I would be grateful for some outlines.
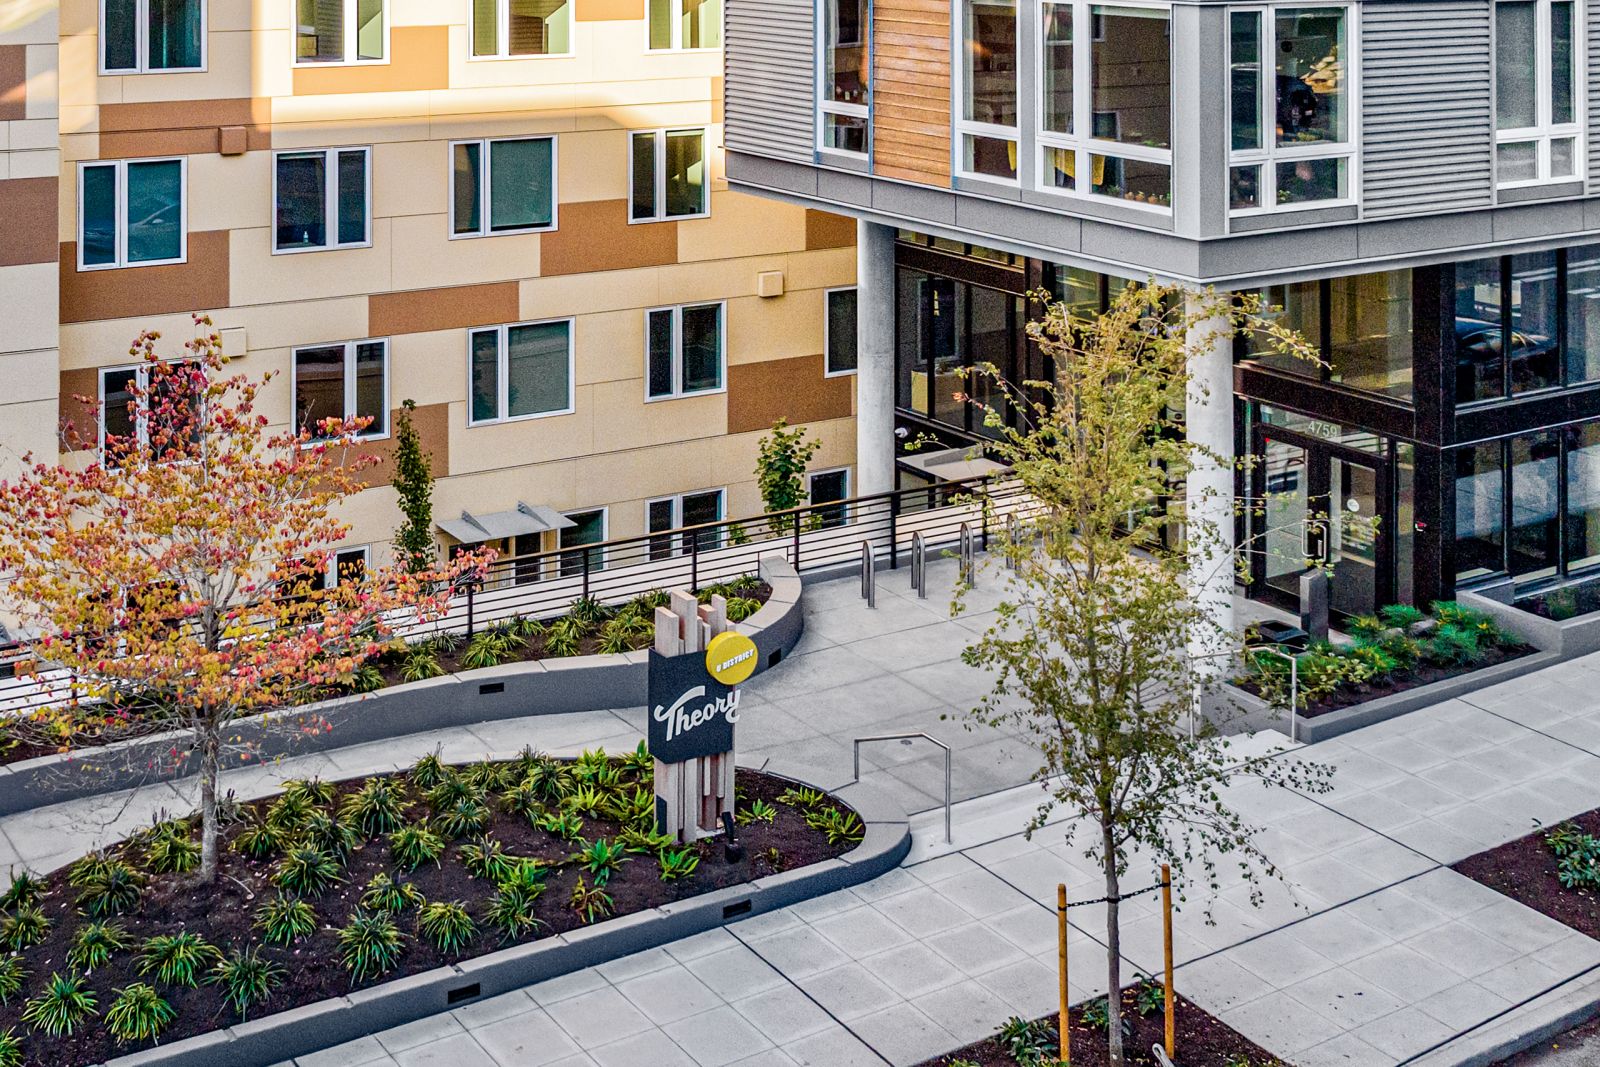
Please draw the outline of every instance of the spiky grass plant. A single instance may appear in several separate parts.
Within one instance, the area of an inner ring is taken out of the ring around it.
[[[477,924],[460,901],[434,901],[424,906],[419,913],[418,926],[420,934],[436,948],[447,955],[458,956],[469,946],[477,932]]]
[[[523,817],[531,821],[545,810],[543,799],[530,782],[523,780],[509,787],[502,795],[499,802],[502,809],[509,814]]]
[[[106,851],[98,850],[87,854],[68,867],[66,878],[68,884],[76,888],[82,888],[98,877],[105,871],[121,861],[113,859]]]
[[[404,825],[406,809],[410,806],[403,785],[397,778],[369,778],[358,790],[347,797],[342,808],[342,814],[363,834],[369,837],[392,832]]]
[[[333,856],[311,844],[297,844],[287,850],[275,869],[272,881],[279,888],[303,897],[318,897],[343,880],[339,863]]]
[[[573,788],[571,774],[565,765],[551,757],[540,756],[535,766],[525,771],[522,780],[530,786],[541,799],[547,803],[557,803]]]
[[[127,949],[132,943],[131,937],[123,925],[115,921],[92,921],[79,928],[67,953],[67,961],[73,968],[88,973],[106,965],[115,953]]]
[[[22,991],[29,975],[23,957],[17,954],[10,954],[0,958],[0,1004],[9,1003],[10,999]]]
[[[737,813],[737,821],[742,825],[747,825],[757,822],[772,824],[775,820],[777,813],[777,809],[764,801],[758,799],[751,802],[749,806]]]
[[[145,941],[137,960],[137,969],[140,975],[153,975],[156,980],[167,985],[196,986],[205,972],[221,958],[221,951],[199,934],[187,931],[176,934],[152,936]]]
[[[425,797],[431,810],[436,813],[452,808],[461,802],[468,800],[482,802],[487,799],[487,791],[463,775],[452,771],[448,773],[435,785],[426,792]]]
[[[254,860],[263,860],[269,858],[287,844],[289,839],[285,831],[265,821],[256,821],[248,824],[237,833],[232,843],[232,848],[241,855]]]
[[[548,812],[534,819],[534,826],[538,829],[546,831],[565,841],[575,841],[580,837],[583,827],[583,821],[576,812]]]
[[[25,1002],[21,1018],[36,1031],[41,1031],[55,1037],[70,1036],[92,1014],[96,1014],[97,998],[82,975],[57,973],[52,974],[39,994]]]
[[[656,833],[653,822],[648,829],[633,827],[624,828],[614,839],[629,852],[637,854],[657,854],[664,848],[669,848],[676,844],[676,839],[670,835]]]
[[[409,780],[416,788],[425,792],[434,788],[448,776],[450,772],[440,757],[439,752],[435,751],[424,755],[415,762],[408,773]]]
[[[391,916],[385,913],[369,913],[359,909],[350,916],[349,924],[338,933],[343,963],[352,976],[352,984],[387,973],[396,967],[404,948],[404,937]]]
[[[485,759],[465,768],[460,772],[465,779],[485,794],[498,790],[509,784],[508,776],[515,772],[511,766]]]
[[[304,800],[314,807],[329,805],[336,795],[336,787],[334,783],[323,781],[316,777],[306,779],[295,779],[287,781],[283,784],[282,795],[286,797],[296,797]]]
[[[166,834],[157,837],[146,847],[145,858],[146,867],[153,873],[186,873],[198,867],[201,859],[201,845],[186,835]]]
[[[658,855],[658,863],[660,871],[660,880],[666,882],[674,881],[690,876],[697,868],[701,858],[691,846],[679,849],[663,848]]]
[[[587,886],[580,875],[569,898],[568,904],[570,909],[587,923],[592,923],[611,914],[613,901],[610,895],[598,886]]]
[[[452,839],[457,839],[481,832],[486,829],[492,818],[491,810],[483,801],[474,799],[463,799],[442,810],[432,819],[432,824],[439,832]]]
[[[385,872],[379,872],[369,880],[360,901],[362,907],[370,911],[397,914],[409,907],[418,906],[425,902],[423,894],[413,883],[398,881]]]
[[[562,803],[563,810],[591,819],[599,817],[609,808],[610,800],[606,792],[590,784],[585,784],[580,786],[565,798]]]
[[[326,853],[342,865],[348,863],[352,855],[361,846],[362,838],[352,821],[337,817],[325,810],[318,810],[309,816],[301,833],[302,842]]]
[[[77,900],[78,906],[92,918],[98,918],[126,914],[136,909],[142,897],[145,883],[144,877],[127,864],[116,859],[97,865],[92,874],[87,876]]]
[[[624,773],[629,774],[639,779],[647,780],[653,776],[654,764],[654,758],[649,751],[644,741],[640,741],[633,751],[618,757],[618,766]]]
[[[310,797],[303,793],[282,794],[267,810],[266,821],[282,831],[293,833],[299,831],[316,806]]]
[[[116,991],[116,998],[107,1010],[105,1018],[106,1028],[120,1045],[155,1040],[176,1017],[176,1010],[149,985],[142,982],[136,982]]]
[[[12,881],[4,894],[0,894],[0,910],[8,911],[15,908],[35,905],[41,900],[45,893],[47,886],[44,880],[24,869],[20,871],[14,871]]]
[[[317,926],[317,916],[310,903],[280,894],[262,904],[255,913],[254,926],[262,931],[263,938],[270,944],[288,946],[298,939],[315,933]]]
[[[205,981],[220,986],[223,999],[242,1019],[248,1019],[248,1012],[251,1007],[266,1000],[282,983],[287,973],[284,968],[260,956],[257,948],[252,946],[232,953],[215,965]]]
[[[445,839],[425,825],[415,824],[402,827],[389,836],[390,855],[397,865],[407,871],[413,871],[427,862],[439,863],[445,849]]]
[[[620,867],[630,859],[624,846],[600,837],[593,842],[584,844],[577,856],[579,866],[584,870],[588,871],[595,887],[603,887]]]
[[[53,924],[40,908],[27,905],[9,914],[0,915],[0,947],[18,952],[41,942],[48,936]]]
[[[8,1027],[0,1033],[0,1067],[24,1067],[25,1062],[21,1038],[17,1036],[14,1027]]]
[[[463,866],[472,876],[497,884],[507,878],[522,860],[505,852],[501,841],[485,836],[459,848],[458,856]]]

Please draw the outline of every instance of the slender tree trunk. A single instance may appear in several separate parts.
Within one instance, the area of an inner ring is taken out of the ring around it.
[[[1125,1061],[1121,1020],[1120,979],[1119,880],[1113,838],[1109,827],[1102,827],[1102,851],[1105,879],[1107,936],[1108,982],[1107,1007],[1108,1029],[1108,1062],[1111,1067],[1123,1067]]]
[[[220,742],[216,728],[209,724],[202,728],[200,777],[201,781],[200,811],[201,815],[201,863],[198,878],[202,884],[212,884],[216,881],[218,869],[218,816],[217,791],[220,767]]]

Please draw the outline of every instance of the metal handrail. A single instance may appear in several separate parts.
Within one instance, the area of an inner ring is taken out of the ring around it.
[[[929,741],[944,751],[945,764],[945,794],[944,807],[945,839],[947,844],[952,844],[952,750],[950,746],[923,732],[878,735],[856,738],[853,743],[853,782],[860,782],[860,748],[862,744],[883,741],[923,739]]]
[[[1262,652],[1277,656],[1289,662],[1291,675],[1291,688],[1289,704],[1290,732],[1291,743],[1297,743],[1298,695],[1298,659],[1272,644],[1246,646],[1245,653]]]

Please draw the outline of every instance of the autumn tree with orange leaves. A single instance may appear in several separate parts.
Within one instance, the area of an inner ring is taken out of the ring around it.
[[[122,436],[84,437],[68,427],[69,449],[93,448],[91,463],[45,464],[27,456],[21,477],[0,483],[0,572],[8,575],[3,605],[24,622],[33,655],[73,678],[72,694],[49,710],[66,749],[86,725],[118,737],[176,730],[189,732],[200,778],[201,882],[214,882],[217,870],[219,774],[230,761],[252,758],[230,726],[245,717],[293,705],[348,678],[410,629],[443,614],[454,582],[488,561],[472,554],[422,573],[376,567],[324,589],[328,560],[350,527],[335,516],[336,505],[361,489],[357,474],[378,461],[351,448],[365,421],[329,419],[312,429],[273,431],[257,407],[261,390],[272,377],[227,376],[219,338],[208,319],[195,317],[199,335],[178,359],[162,359],[156,332],[142,334],[131,350],[139,365],[127,412],[95,412],[96,420],[132,430]],[[127,710],[155,706],[159,715]]]

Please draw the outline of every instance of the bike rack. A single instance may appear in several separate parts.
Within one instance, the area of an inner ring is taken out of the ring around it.
[[[973,533],[968,523],[962,523],[959,530],[960,576],[963,583],[970,587],[975,586],[975,547]]]
[[[918,532],[913,535],[911,549],[911,575],[912,587],[916,592],[919,599],[925,599],[927,594],[926,589],[927,575],[926,552],[926,543],[922,534]]]
[[[863,540],[861,544],[861,595],[867,601],[869,608],[875,608],[875,572],[873,548],[872,543],[868,540]]]
[[[945,790],[944,811],[945,839],[947,844],[953,843],[951,827],[952,799],[952,748],[928,734],[919,732],[897,734],[879,735],[857,738],[853,741],[854,782],[860,782],[860,746],[865,743],[892,741],[927,740],[943,750],[945,766]]]
[[[1290,665],[1291,677],[1291,691],[1288,711],[1290,718],[1290,741],[1297,744],[1298,671],[1298,659],[1274,645],[1263,644],[1255,646],[1248,646],[1245,650],[1247,654],[1254,652],[1265,652],[1287,661]]]
[[[1006,516],[1007,543],[1008,551],[1006,561],[1006,567],[1016,573],[1020,568],[1020,562],[1016,555],[1014,550],[1018,543],[1019,537],[1019,523],[1015,512]]]

